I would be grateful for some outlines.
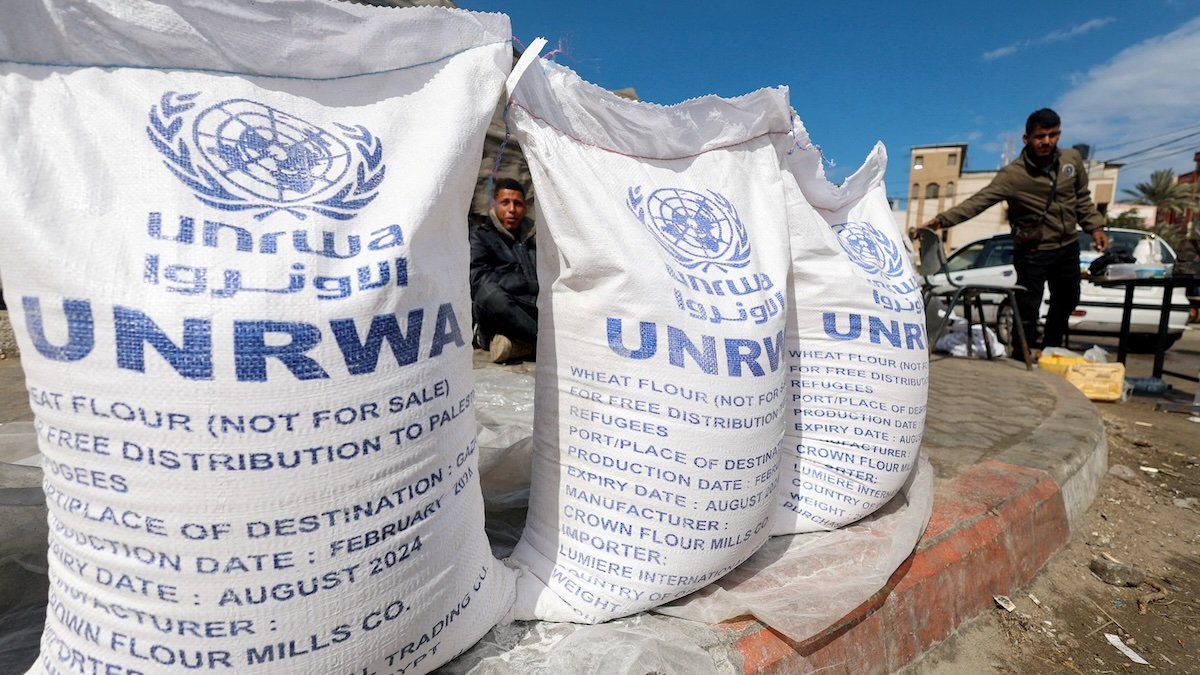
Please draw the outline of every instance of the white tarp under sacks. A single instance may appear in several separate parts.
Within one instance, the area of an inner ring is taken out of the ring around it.
[[[466,238],[463,227],[486,125],[510,65],[508,18],[442,9],[387,10],[330,2],[44,2],[6,5],[0,34],[0,262],[40,438],[50,523],[50,597],[39,668],[48,672],[427,672],[471,645],[510,610],[514,574],[491,557],[485,537],[475,455]]]
[[[519,580],[515,617],[592,623],[637,612],[694,591],[730,571],[765,542],[775,501],[784,398],[782,348],[788,268],[786,218],[779,159],[772,137],[787,135],[790,125],[786,89],[762,90],[730,101],[710,96],[667,107],[628,101],[580,80],[570,70],[541,60],[518,84],[510,116],[531,166],[541,227],[539,325],[533,476],[527,525],[512,559],[525,571]]]
[[[892,217],[884,186],[886,150],[878,143],[862,167],[838,187],[825,179],[819,150],[812,145],[802,124],[797,118],[795,145],[787,154],[789,209],[793,282],[786,345],[789,398],[778,514],[771,530],[777,535],[839,528],[864,517],[888,502],[903,487],[916,461],[923,431],[929,372],[923,303],[903,236]]]

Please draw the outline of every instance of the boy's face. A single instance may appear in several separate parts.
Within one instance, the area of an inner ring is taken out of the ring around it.
[[[527,209],[525,199],[520,191],[509,189],[501,189],[496,192],[494,203],[494,210],[502,225],[510,232],[516,232],[525,216]]]

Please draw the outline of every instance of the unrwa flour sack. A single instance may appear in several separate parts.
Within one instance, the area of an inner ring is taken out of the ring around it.
[[[871,514],[899,492],[915,464],[923,431],[929,372],[923,301],[902,235],[891,214],[885,191],[886,150],[878,143],[862,167],[838,187],[829,183],[822,172],[820,151],[812,145],[802,124],[795,120],[795,145],[785,154],[793,280],[786,343],[789,397],[778,512],[772,528],[773,535],[835,529]]]
[[[426,672],[470,646],[510,610],[514,575],[489,555],[475,465],[466,238],[463,227],[486,126],[510,63],[508,18],[439,9],[385,10],[329,2],[46,2],[6,6],[0,41],[0,262],[40,438],[51,536],[49,605],[38,670],[46,672]]]
[[[512,559],[524,572],[519,579],[515,617],[593,623],[638,612],[691,592],[722,576],[752,554],[767,538],[778,475],[784,392],[782,347],[788,267],[785,212],[778,154],[771,142],[790,128],[786,89],[763,90],[732,100],[708,97],[666,107],[625,100],[583,81],[566,68],[542,61],[519,81],[510,112],[538,190],[540,299],[532,490],[526,527]]]

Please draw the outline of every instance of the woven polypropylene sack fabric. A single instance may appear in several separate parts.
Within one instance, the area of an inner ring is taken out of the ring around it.
[[[778,443],[782,435],[784,298],[788,267],[783,191],[774,139],[788,133],[787,90],[762,90],[737,99],[703,98],[668,107],[628,101],[584,82],[566,68],[541,61],[519,82],[510,115],[530,163],[538,194],[540,287],[533,476],[527,525],[512,558],[521,568],[515,617],[592,623],[637,612],[686,594],[725,574],[756,550],[768,535],[779,464]]]
[[[796,119],[793,145],[785,155],[793,277],[786,345],[789,397],[778,512],[772,528],[773,535],[836,529],[874,512],[899,492],[916,463],[923,430],[928,386],[928,349],[920,290],[903,236],[892,217],[885,190],[886,150],[878,143],[862,167],[840,185],[833,185],[824,177],[819,149],[812,145],[802,124]]]
[[[327,2],[46,2],[6,6],[0,39],[0,262],[40,438],[50,523],[50,597],[38,668],[47,672],[148,672],[196,670],[239,672],[427,672],[469,646],[510,610],[515,576],[489,554],[475,465],[466,238],[463,227],[485,128],[510,63],[508,18],[440,9],[388,10]]]

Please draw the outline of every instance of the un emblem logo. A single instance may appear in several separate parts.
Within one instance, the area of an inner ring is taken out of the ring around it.
[[[709,190],[707,195],[678,188],[659,188],[643,198],[641,186],[628,189],[627,206],[642,224],[647,227],[662,247],[683,267],[705,271],[713,267],[725,273],[729,268],[739,268],[749,264],[750,246],[745,227],[731,202],[718,193]]]
[[[899,277],[905,274],[904,258],[895,242],[864,220],[833,225],[832,229],[836,234],[840,245],[851,260],[870,275],[891,278]]]
[[[199,93],[179,94],[168,92],[150,109],[147,135],[163,157],[165,166],[205,204],[226,211],[254,211],[254,217],[260,220],[281,210],[303,220],[309,212],[339,220],[349,220],[376,198],[387,167],[382,163],[382,143],[364,127],[335,124],[336,133],[272,107],[245,99],[224,100],[193,114]]]

